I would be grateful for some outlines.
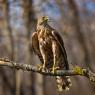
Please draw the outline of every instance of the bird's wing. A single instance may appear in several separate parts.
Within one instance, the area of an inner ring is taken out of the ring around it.
[[[54,30],[53,29],[52,34],[53,36],[56,40],[61,48],[62,52],[62,53],[64,60],[65,63],[64,63],[66,67],[66,69],[70,69],[69,68],[67,57],[66,51],[64,45],[63,39],[62,38],[59,34],[59,33]]]
[[[32,35],[32,48],[35,54],[39,56],[40,61],[43,63],[43,59],[41,53],[40,54],[39,44],[37,32],[34,32]]]

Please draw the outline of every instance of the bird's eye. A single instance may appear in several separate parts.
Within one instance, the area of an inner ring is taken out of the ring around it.
[[[45,18],[46,17],[42,17],[43,21]]]

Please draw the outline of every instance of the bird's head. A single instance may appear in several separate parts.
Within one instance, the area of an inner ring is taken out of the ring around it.
[[[37,25],[43,25],[48,23],[49,19],[49,17],[48,16],[44,16],[40,18],[39,18],[37,23],[39,24]]]

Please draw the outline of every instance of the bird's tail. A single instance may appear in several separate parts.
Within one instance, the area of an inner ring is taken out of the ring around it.
[[[66,76],[60,77],[62,76],[57,76],[56,78],[58,91],[60,92],[64,90],[67,90],[65,91],[69,90],[69,89],[72,85],[71,81],[69,77],[70,76]]]

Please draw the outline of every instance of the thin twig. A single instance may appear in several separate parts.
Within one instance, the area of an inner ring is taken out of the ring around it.
[[[6,66],[17,69],[17,70],[22,69],[24,71],[30,71],[37,72],[44,75],[53,76],[72,76],[79,75],[87,77],[91,82],[95,82],[95,74],[91,71],[88,69],[86,69],[79,67],[78,66],[73,69],[69,70],[56,70],[54,73],[48,70],[47,70],[44,72],[38,69],[38,67],[36,66],[25,64],[20,64],[19,62],[19,64],[9,60],[4,59],[0,59],[0,66]]]

